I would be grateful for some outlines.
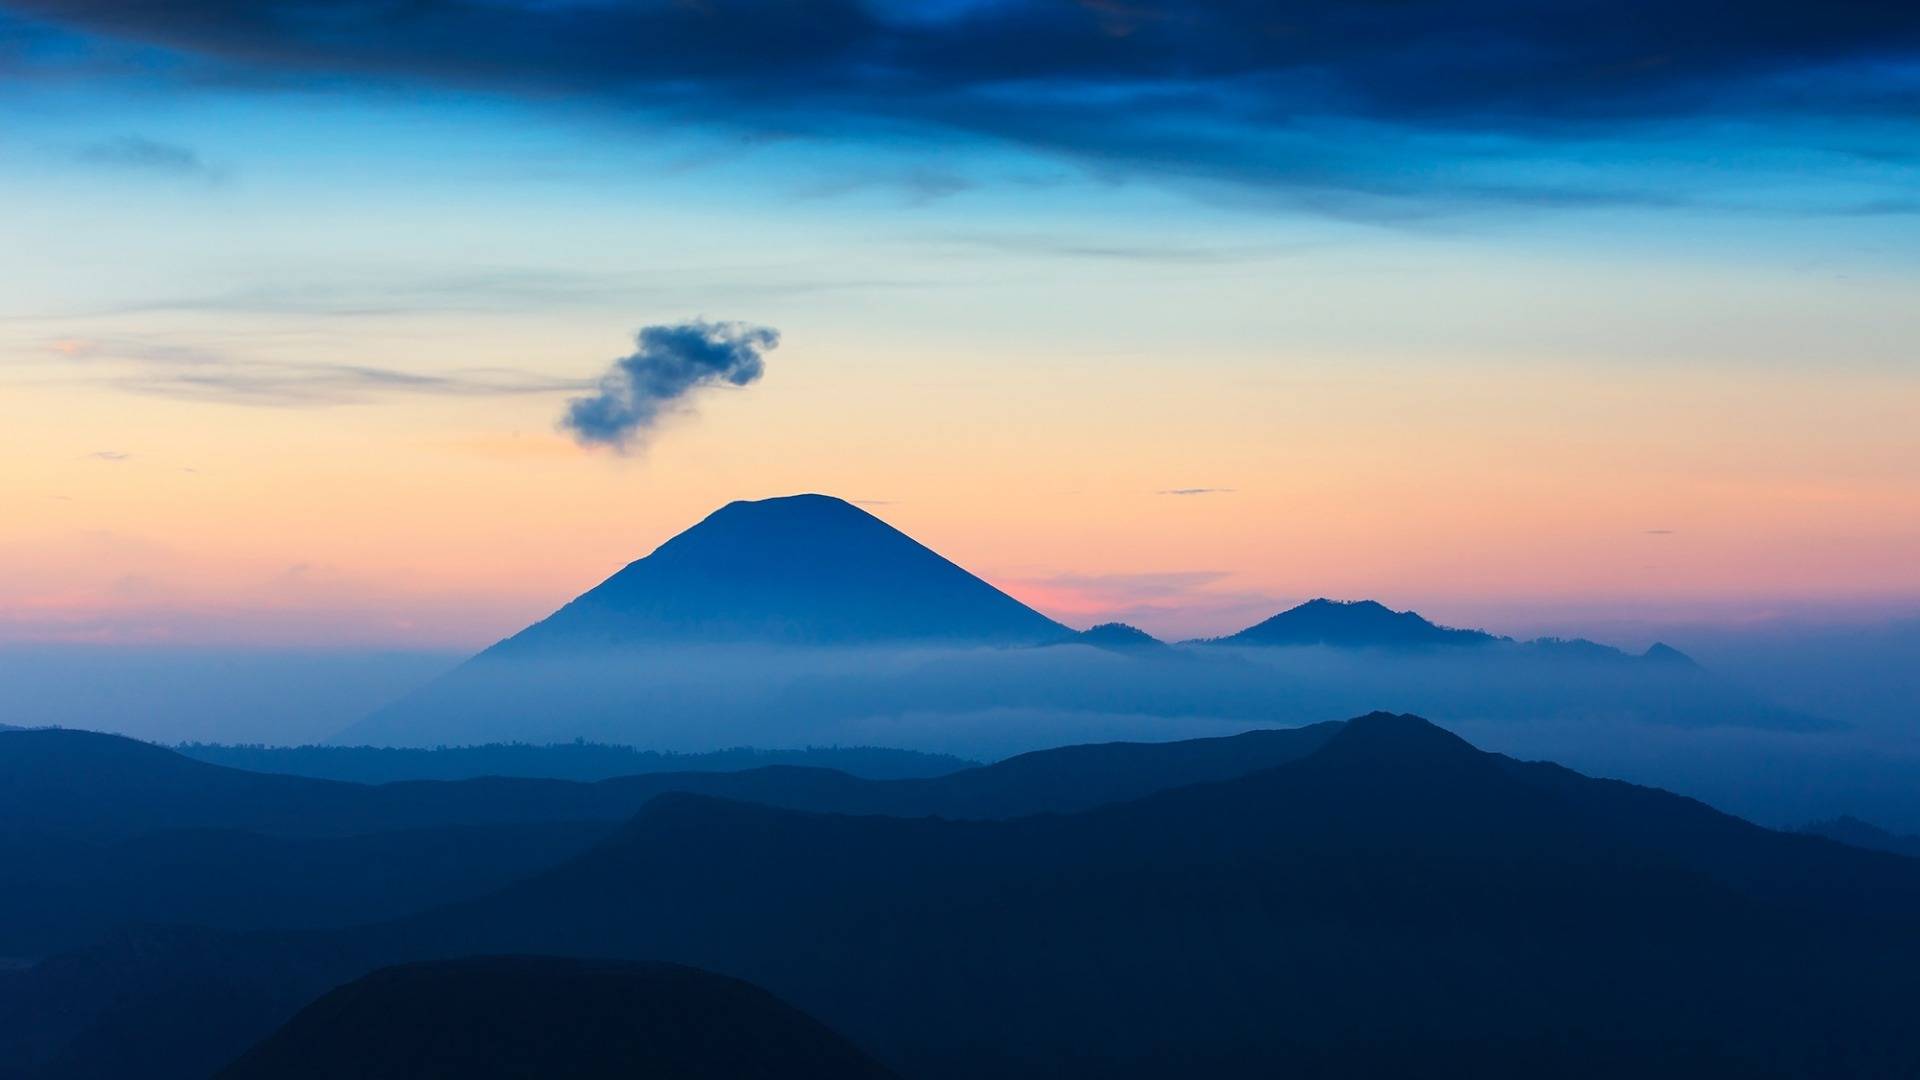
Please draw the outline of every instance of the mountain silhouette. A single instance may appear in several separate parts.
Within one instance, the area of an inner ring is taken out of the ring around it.
[[[1073,631],[1021,603],[858,507],[821,494],[729,503],[541,621],[485,650],[435,681],[372,713],[335,740],[383,745],[423,745],[501,741],[544,741],[580,737],[704,749],[762,740],[765,736],[720,733],[725,722],[757,724],[775,709],[791,681],[818,675],[815,653],[827,649],[852,666],[857,650],[915,651],[1039,645],[1070,638]],[[783,739],[807,728],[785,727]]]
[[[1579,1077],[1903,1076],[1920,1069],[1920,1040],[1907,1013],[1920,987],[1920,862],[1756,827],[1679,796],[1486,753],[1413,716],[1374,714],[1339,725],[1311,752],[1268,769],[1072,813],[983,821],[809,813],[689,794],[661,796],[593,850],[492,895],[379,925],[321,935],[143,938],[0,976],[0,1046],[40,1045],[47,1076],[104,1074],[161,1035],[208,1058],[236,1053],[325,989],[393,962],[503,953],[664,960],[750,980],[833,1027],[904,1075],[920,1077],[1378,1076]]]
[[[1682,651],[1662,642],[1656,642],[1645,650],[1641,658],[1649,662],[1683,668],[1698,668],[1698,663]]]
[[[1505,639],[1477,630],[1464,630],[1439,626],[1410,611],[1396,612],[1373,600],[1338,601],[1322,598],[1311,600],[1238,632],[1212,641],[1219,644],[1255,646],[1308,646],[1317,645],[1350,648],[1410,649],[1491,644]]]
[[[1028,644],[1054,639],[1070,631],[978,578],[864,510],[842,500],[818,494],[730,503],[536,624],[507,639],[483,655],[523,655],[650,642],[827,645],[901,643]]]
[[[893,1075],[844,1039],[765,991],[738,980],[676,965],[615,963],[532,957],[491,957],[397,966],[372,973],[326,994],[215,1077],[219,1080],[519,1080],[531,1077],[565,1077],[574,1080],[876,1080]]]

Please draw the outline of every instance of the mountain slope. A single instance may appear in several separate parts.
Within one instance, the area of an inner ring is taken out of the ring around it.
[[[828,496],[808,494],[728,504],[548,617],[482,655],[514,656],[651,642],[828,645],[895,643],[1023,644],[1066,636],[1070,631],[991,586],[860,508]]]
[[[98,843],[38,831],[0,830],[0,958],[33,958],[93,944],[130,925],[181,924],[240,931],[341,927],[390,918],[491,892],[582,853],[614,828],[614,823],[554,821],[394,830],[353,836],[305,837],[273,836],[228,829],[176,829]]]
[[[761,989],[734,979],[674,965],[594,963],[551,958],[499,957],[401,966],[382,970],[335,989],[301,1011],[287,1025],[218,1074],[217,1080],[438,1080],[500,1080],[544,1076],[589,1080],[689,1080],[724,1077],[742,1080],[878,1080],[891,1074],[836,1034]]]
[[[1669,1075],[1718,1075],[1824,1062],[1835,1031],[1862,1056],[1920,1060],[1895,1003],[1920,986],[1919,953],[1920,868],[1754,827],[1681,798],[1486,755],[1411,717],[1369,717],[1351,723],[1313,755],[1269,771],[1064,817],[977,824],[808,816],[681,796],[657,801],[617,840],[542,879],[404,928],[400,940],[438,931],[458,942],[663,956],[760,980],[916,1075],[1041,1074],[1064,1068],[1086,1046],[1114,1056],[1094,1072],[1161,1074],[1168,1062],[1218,1075],[1271,1072],[1305,1044],[1339,1058],[1357,1044],[1402,1043],[1487,1073],[1600,1060]]]
[[[1238,645],[1289,646],[1324,645],[1345,648],[1397,649],[1484,645],[1504,640],[1482,631],[1457,629],[1435,625],[1412,611],[1396,612],[1373,600],[1337,601],[1322,598],[1311,600],[1238,632],[1212,641],[1217,644]]]
[[[911,1076],[1678,1076],[1913,1075],[1920,1051],[1906,1008],[1920,987],[1920,863],[1758,828],[1681,797],[1483,753],[1414,717],[1375,715],[1348,722],[1310,754],[1264,771],[1077,813],[994,822],[817,815],[687,795],[658,798],[616,836],[574,861],[487,898],[352,933],[233,942],[180,941],[69,957],[0,985],[0,1039],[47,1038],[48,1003],[96,1019],[78,1050],[139,1042],[161,1017],[174,1037],[229,1054],[259,1033],[235,1012],[184,1007],[194,996],[287,1003],[392,961],[500,952],[641,958],[692,964],[764,985]]]

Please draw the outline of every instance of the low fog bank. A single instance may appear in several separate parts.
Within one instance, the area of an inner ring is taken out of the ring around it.
[[[1820,624],[1775,622],[1734,629],[1709,627],[1676,629],[1672,636],[1676,644],[1713,669],[1789,707],[1846,717],[1850,722],[1906,735],[1920,732],[1920,615],[1882,622]]]
[[[991,760],[1033,749],[1107,740],[1164,741],[1339,719],[1379,709],[1423,714],[1488,749],[1678,791],[1767,824],[1787,827],[1848,814],[1903,832],[1920,832],[1920,728],[1913,716],[1920,678],[1920,623],[1873,628],[1668,635],[1706,669],[1574,648],[1401,653],[1317,648],[1240,649],[1209,646],[1111,651],[1080,645],[1024,649],[642,648],[562,661],[469,662],[441,653],[295,652],[42,646],[0,648],[0,723],[92,728],[158,741],[419,747],[584,741],[697,754],[732,747],[879,746]]]
[[[187,741],[292,744],[322,740],[457,665],[463,657],[445,652],[342,650],[265,650],[87,645],[9,645],[0,648],[0,722],[23,726],[60,726],[110,732],[163,743]]]
[[[1920,727],[1920,602],[1848,606],[1840,605],[1760,619],[1711,623],[1620,618],[1524,622],[1528,632],[1582,635],[1639,649],[1660,641],[1677,648],[1717,674],[1786,708],[1845,719],[1849,724],[1903,730]]]
[[[555,658],[482,657],[343,733],[337,741],[387,745],[586,739],[684,752],[736,745],[823,745],[865,741],[986,758],[1091,738],[1184,737],[1258,725],[1292,725],[1387,708],[1445,720],[1632,719],[1679,727],[1736,726],[1784,730],[1815,730],[1840,726],[1830,719],[1776,707],[1682,661],[1664,663],[1579,647],[1451,649],[1412,653],[1306,648],[1191,647],[1117,652],[1080,645],[1019,649],[799,648],[747,646],[665,648],[650,646]]]
[[[1920,832],[1920,748],[1912,737],[1865,728],[1808,733],[1722,728],[1687,730],[1629,721],[1595,724],[1546,721],[1526,725],[1465,719],[1445,725],[1482,748],[1524,759],[1552,761],[1591,776],[1625,780],[1678,792],[1766,826],[1795,829],[1816,821],[1853,816],[1902,834]]]
[[[1042,747],[1109,740],[1160,741],[1340,719],[1378,709],[1422,714],[1493,750],[1679,791],[1767,824],[1787,827],[1848,813],[1904,831],[1920,829],[1920,743],[1909,730],[1780,707],[1709,670],[1578,649],[1443,651],[1412,654],[1318,648],[1238,649],[1205,646],[1123,653],[1072,645],[1010,650],[720,648],[631,650],[560,661],[477,662],[345,731],[337,742],[397,745],[583,738],[685,752],[731,745],[883,745],[988,760]]]

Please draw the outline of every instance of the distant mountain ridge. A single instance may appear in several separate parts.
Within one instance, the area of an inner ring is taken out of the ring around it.
[[[1250,627],[1223,637],[1197,640],[1192,644],[1273,647],[1321,647],[1410,651],[1497,646],[1511,646],[1563,658],[1599,661],[1642,660],[1676,669],[1698,668],[1698,664],[1679,650],[1658,641],[1639,656],[1583,638],[1544,637],[1523,641],[1477,629],[1462,629],[1437,624],[1411,610],[1396,611],[1374,600],[1347,601],[1317,598],[1284,611]]]
[[[1236,633],[1207,641],[1217,644],[1235,645],[1328,646],[1348,648],[1417,648],[1485,645],[1507,640],[1485,632],[1439,626],[1411,611],[1395,611],[1373,600],[1345,601],[1315,598]]]
[[[799,749],[732,748],[696,753],[672,753],[582,741],[549,744],[503,743],[425,748],[319,745],[285,746],[196,743],[176,745],[171,749],[194,760],[251,771],[371,784],[421,780],[460,780],[496,777],[590,782],[644,774],[694,772],[735,772],[770,766],[829,769],[868,779],[899,779],[937,776],[975,766],[978,762],[949,755],[876,747],[814,747]]]

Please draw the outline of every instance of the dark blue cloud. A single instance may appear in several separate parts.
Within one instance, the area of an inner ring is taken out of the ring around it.
[[[1435,170],[1407,176],[1405,136],[1592,138],[1647,125],[1706,118],[1779,123],[1874,118],[1911,136],[1920,97],[1920,4],[1900,0],[1478,0],[974,0],[929,4],[903,0],[734,0],[553,3],[548,0],[18,0],[0,3],[48,24],[172,58],[153,67],[177,75],[184,65],[218,81],[426,83],[658,111],[774,131],[860,132],[861,125],[925,124],[1068,156],[1093,168],[1156,172],[1285,188],[1311,198],[1390,196],[1433,186]],[[1458,197],[1556,206],[1607,195],[1544,183],[1460,183]]]
[[[694,320],[677,324],[649,326],[638,332],[636,352],[616,360],[592,394],[570,400],[560,425],[583,445],[608,447],[623,452],[633,447],[666,413],[699,389],[715,386],[745,386],[759,379],[764,371],[763,353],[778,346],[780,336],[776,330],[741,323]]]

